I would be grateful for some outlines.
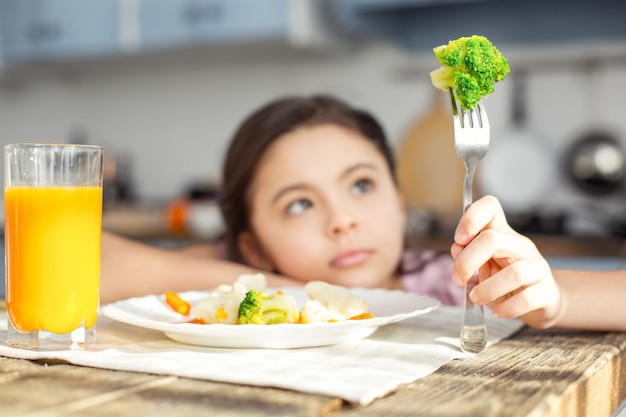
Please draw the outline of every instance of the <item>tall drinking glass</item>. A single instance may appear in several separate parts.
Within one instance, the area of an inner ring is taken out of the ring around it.
[[[103,148],[99,146],[62,144],[11,144],[4,147],[5,165],[5,214],[6,304],[8,315],[7,341],[10,346],[37,350],[82,349],[94,343],[99,300],[101,232],[102,228],[102,174]]]

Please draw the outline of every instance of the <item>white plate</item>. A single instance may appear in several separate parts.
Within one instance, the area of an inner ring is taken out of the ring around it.
[[[105,316],[121,322],[141,327],[162,331],[171,339],[182,343],[213,347],[240,348],[297,348],[330,345],[368,337],[379,327],[430,312],[440,306],[440,301],[430,297],[397,290],[371,289],[354,288],[352,293],[368,300],[370,313],[377,317],[364,320],[349,320],[331,323],[259,325],[238,325],[212,324],[206,325],[186,323],[189,319],[174,312],[166,305],[163,295],[154,295],[127,299],[103,306],[102,311]],[[308,297],[303,288],[282,288],[283,292],[293,295],[301,308]],[[184,299],[193,304],[206,297],[206,292],[193,291],[178,294]]]

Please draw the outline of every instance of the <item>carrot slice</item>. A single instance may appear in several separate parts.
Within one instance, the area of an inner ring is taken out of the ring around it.
[[[349,320],[363,320],[368,319],[376,317],[375,316],[369,313],[363,313],[349,318]]]
[[[169,291],[165,291],[165,298],[166,302],[173,310],[182,315],[189,315],[191,306],[191,304],[180,297],[177,293]]]

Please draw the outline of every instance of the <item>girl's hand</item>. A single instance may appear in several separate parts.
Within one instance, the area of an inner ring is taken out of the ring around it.
[[[474,271],[479,271],[479,283],[470,294],[470,299],[476,304],[484,304],[490,307],[495,316],[503,318],[519,317],[531,326],[541,328],[549,327],[555,323],[561,310],[561,293],[554,280],[550,267],[531,240],[513,230],[507,222],[502,208],[496,197],[486,196],[473,203],[461,218],[455,232],[451,253],[455,261],[452,273],[452,280],[458,285],[464,285],[470,278]]]

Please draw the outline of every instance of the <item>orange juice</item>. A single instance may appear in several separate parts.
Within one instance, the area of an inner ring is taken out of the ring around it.
[[[100,254],[102,215],[102,187],[80,187],[10,187],[5,189],[6,300],[7,308],[10,321],[19,332],[29,332],[42,330],[54,333],[69,333],[84,324],[85,328],[94,328],[99,304]]]

